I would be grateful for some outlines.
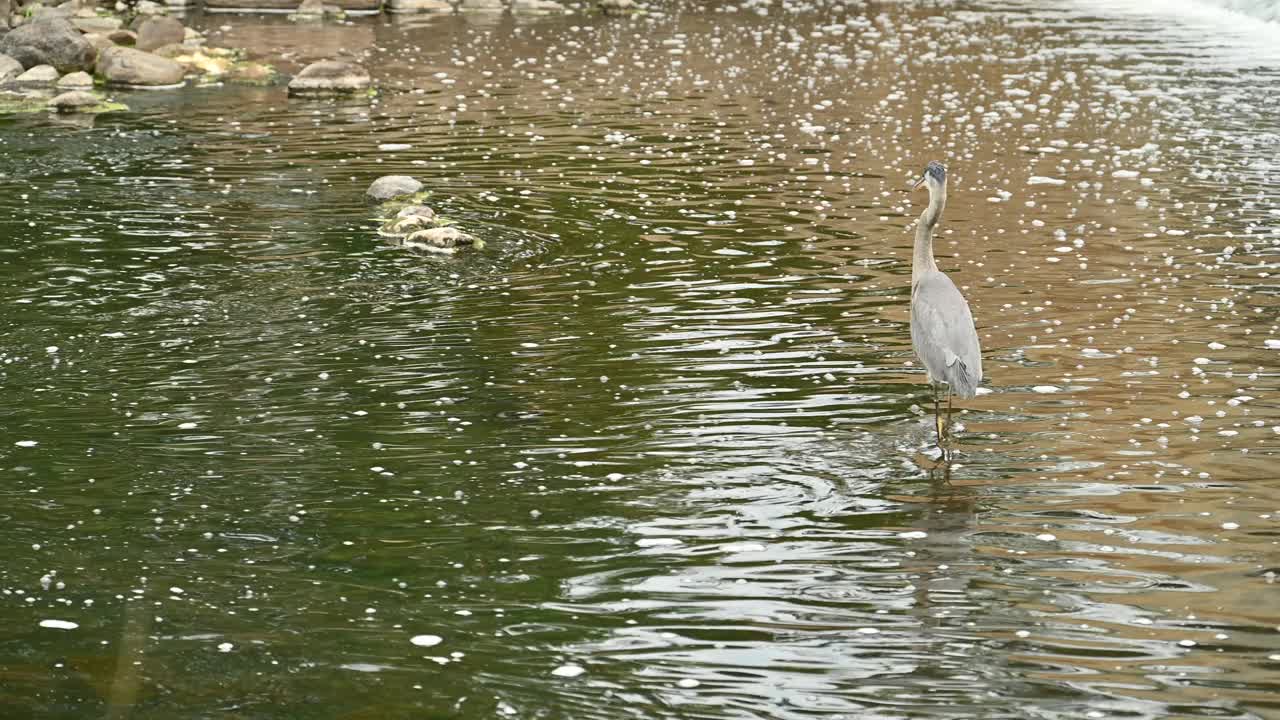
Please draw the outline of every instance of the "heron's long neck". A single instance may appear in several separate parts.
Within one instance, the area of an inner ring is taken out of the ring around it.
[[[939,220],[946,201],[945,192],[931,192],[929,205],[920,217],[916,230],[913,255],[912,272],[912,281],[913,287],[923,273],[938,270],[932,251],[932,238],[933,230]]]

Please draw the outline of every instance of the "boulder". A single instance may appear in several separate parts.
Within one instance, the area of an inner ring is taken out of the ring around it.
[[[9,20],[13,7],[12,0],[0,0],[0,30],[3,30],[9,27]]]
[[[43,64],[51,65],[61,73],[87,70],[93,67],[97,51],[66,18],[53,17],[26,23],[0,38],[0,52],[10,56],[28,68]]]
[[[633,0],[598,0],[597,5],[601,11],[609,15],[631,13],[639,8]]]
[[[354,63],[332,60],[326,60],[310,64],[297,74],[288,85],[289,95],[316,95],[352,93],[368,90],[371,80],[369,73],[362,67]]]
[[[100,53],[96,67],[96,74],[109,83],[140,87],[156,87],[173,86],[182,83],[185,75],[185,68],[175,61],[132,48],[112,47],[104,50]]]
[[[414,194],[422,190],[424,184],[412,177],[400,175],[391,175],[378,178],[370,185],[365,194],[366,199],[372,202],[385,202],[395,198]]]
[[[68,74],[57,80],[56,86],[60,89],[67,90],[72,90],[91,89],[93,86],[93,79],[88,73],[81,71]]]
[[[185,27],[177,20],[171,17],[164,16],[148,17],[137,29],[136,49],[148,51],[170,44],[181,44],[185,38]]]
[[[95,107],[102,103],[102,99],[93,93],[85,90],[72,90],[56,96],[50,100],[50,107],[60,112],[82,112]]]
[[[3,84],[17,77],[22,74],[24,70],[22,64],[8,55],[0,54],[0,84]]]
[[[452,4],[443,0],[387,0],[387,10],[392,13],[451,13],[454,9]]]
[[[461,0],[459,7],[459,11],[501,12],[505,10],[505,6],[502,0]]]
[[[50,86],[57,82],[59,78],[59,74],[56,69],[49,65],[38,65],[29,69],[14,79],[15,83],[21,86],[28,87]]]

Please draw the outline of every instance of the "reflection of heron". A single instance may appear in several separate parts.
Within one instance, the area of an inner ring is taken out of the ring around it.
[[[939,385],[946,385],[947,417],[949,421],[952,393],[962,398],[972,398],[982,377],[981,352],[973,318],[966,300],[949,277],[938,269],[932,250],[932,233],[939,220],[946,201],[947,187],[946,170],[939,162],[930,162],[912,190],[926,184],[930,196],[929,205],[921,216],[916,231],[912,264],[911,333],[914,351],[926,369],[933,392],[938,448],[943,449],[949,423],[944,423],[939,404]]]

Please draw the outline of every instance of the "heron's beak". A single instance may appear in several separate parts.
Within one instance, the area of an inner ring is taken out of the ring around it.
[[[918,189],[924,184],[926,179],[926,175],[922,174],[918,180],[911,186],[911,190],[913,191]]]

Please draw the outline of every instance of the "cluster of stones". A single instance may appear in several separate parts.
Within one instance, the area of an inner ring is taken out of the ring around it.
[[[563,4],[554,0],[457,0],[453,3],[446,0],[386,0],[386,11],[393,13],[447,13],[456,11],[465,12],[503,12],[509,10],[516,13],[562,13],[568,10]]]
[[[447,13],[456,11],[463,12],[505,12],[536,14],[541,13],[558,13],[569,12],[569,8],[557,0],[385,0],[385,8],[390,13]],[[640,6],[633,0],[596,0],[595,6],[606,14],[615,15],[630,14],[640,12]],[[211,0],[215,1],[247,1],[245,0]],[[378,2],[382,0],[367,0],[371,2]]]
[[[380,177],[372,183],[366,192],[366,200],[379,204],[382,223],[378,233],[394,245],[417,251],[449,255],[464,249],[478,249],[483,247],[483,241],[449,224],[437,215],[433,209],[421,203],[423,184],[410,176],[393,175]]]
[[[182,86],[190,75],[208,80],[266,84],[274,79],[275,71],[267,65],[243,61],[234,50],[204,47],[204,38],[177,20],[162,14],[166,8],[148,0],[139,1],[131,22],[72,0],[53,7],[33,3],[17,13],[10,13],[9,0],[0,0],[0,88],[10,97],[34,103],[46,98],[49,108],[68,111],[95,111],[120,108],[94,91],[95,84],[127,88],[160,89]]]

